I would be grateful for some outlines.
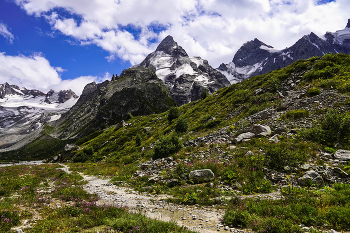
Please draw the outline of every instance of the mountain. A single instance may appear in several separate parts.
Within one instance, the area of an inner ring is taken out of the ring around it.
[[[147,67],[155,70],[158,78],[162,80],[169,90],[172,98],[180,105],[183,105],[196,100],[200,99],[203,90],[207,90],[209,94],[213,93],[222,88],[230,85],[230,84],[226,77],[210,66],[207,60],[204,60],[199,57],[189,57],[185,50],[174,41],[173,37],[167,36],[159,45],[155,51],[147,56],[144,61],[134,67]]]
[[[239,49],[230,63],[226,64],[222,63],[217,69],[224,74],[231,83],[236,83],[253,76],[267,73],[273,70],[285,67],[300,59],[307,59],[315,56],[322,57],[324,54],[333,53],[331,54],[342,53],[350,54],[350,19],[345,29],[334,32],[336,33],[327,32],[323,38],[318,37],[316,34],[312,33],[304,36],[300,39],[291,47],[281,50],[276,50],[271,46],[264,43],[257,39],[255,39],[246,43]]]
[[[142,67],[135,67],[124,70],[114,81],[107,81],[97,84],[94,82],[86,85],[79,99],[75,105],[56,122],[51,123],[59,130],[54,135],[60,139],[77,138],[86,135],[105,125],[112,125],[128,118],[130,113],[135,116],[140,115],[146,115],[163,112],[176,105],[172,99],[168,90],[161,80],[158,79],[154,70]]]
[[[29,141],[34,140],[36,135],[41,131],[43,125],[48,122],[54,121],[60,118],[62,114],[66,112],[72,106],[77,102],[78,96],[73,91],[69,90],[56,92],[52,90],[46,94],[37,90],[31,90],[24,88],[17,87],[19,86],[6,84],[0,84],[0,148],[8,150],[12,147],[16,148],[24,143],[25,145]]]

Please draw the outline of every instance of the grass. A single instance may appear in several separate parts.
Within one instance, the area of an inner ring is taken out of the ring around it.
[[[165,222],[149,219],[140,214],[131,214],[126,207],[115,207],[103,205],[97,205],[98,196],[87,193],[82,187],[84,183],[81,176],[76,173],[68,174],[58,169],[59,165],[22,166],[0,167],[0,232],[9,232],[12,227],[19,226],[24,219],[31,219],[35,216],[41,216],[33,224],[31,228],[24,230],[31,233],[40,232],[90,232],[96,230],[107,232],[112,229],[119,232],[191,232],[183,228],[178,226],[173,223]]]
[[[224,218],[223,222],[228,225],[232,225],[236,227],[248,227],[252,229],[256,232],[304,232],[299,225],[302,224],[309,227],[314,227],[323,230],[332,228],[338,230],[350,230],[350,225],[348,220],[350,216],[349,202],[350,184],[335,184],[333,189],[328,187],[318,191],[302,188],[295,188],[291,187],[282,189],[283,198],[276,200],[268,200],[250,199],[242,200],[238,198],[232,199]]]

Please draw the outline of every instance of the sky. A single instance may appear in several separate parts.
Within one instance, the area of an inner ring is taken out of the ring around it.
[[[327,31],[334,32],[344,28],[350,16],[350,0],[344,0],[0,0],[0,83],[7,83],[41,91],[73,89],[79,96],[87,83],[104,81],[111,78],[112,74],[120,74],[123,70],[141,62],[148,54],[154,51],[163,38],[170,34],[185,49],[190,56],[199,56],[207,60],[214,68],[223,63],[229,63],[239,48],[246,42],[257,38],[279,50],[292,45],[303,36],[312,32],[322,37]]]

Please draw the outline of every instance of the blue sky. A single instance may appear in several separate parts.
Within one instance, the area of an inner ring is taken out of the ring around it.
[[[0,83],[8,83],[46,91],[52,88],[57,90],[70,88],[79,94],[87,83],[94,81],[100,82],[143,60],[146,55],[153,51],[161,40],[169,34],[192,56],[200,56],[208,61],[215,68],[222,62],[227,63],[232,60],[235,53],[244,42],[257,38],[279,49],[292,45],[302,36],[312,31],[321,36],[327,31],[342,30],[350,17],[350,1],[346,0],[329,1],[323,0],[179,0],[115,0],[1,0],[0,5]]]

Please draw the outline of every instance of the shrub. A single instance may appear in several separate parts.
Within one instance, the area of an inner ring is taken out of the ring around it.
[[[189,127],[188,123],[185,119],[181,118],[177,121],[177,122],[175,126],[175,131],[178,133],[183,133],[187,131]]]
[[[304,144],[299,143],[299,145],[292,144],[288,144],[283,142],[284,143],[280,143],[272,145],[271,145],[267,148],[266,155],[266,161],[268,166],[281,170],[282,169],[286,166],[296,167],[300,164],[306,162],[308,158],[308,154],[306,150],[306,145]]]
[[[180,116],[180,112],[178,108],[176,107],[171,107],[169,110],[168,117],[168,121],[171,122],[172,122],[172,120],[176,119]]]
[[[142,139],[140,135],[138,133],[135,138],[136,146],[139,146],[137,147],[141,146],[142,142]]]
[[[310,129],[305,130],[300,134],[309,140],[314,141],[321,143],[325,145],[331,146],[335,143],[340,142],[347,144],[349,143],[350,135],[350,131],[348,130],[350,127],[350,114],[343,114],[339,113],[336,109],[330,109],[327,113],[322,120],[319,121],[317,125]]]
[[[201,93],[201,98],[203,101],[206,97],[207,99],[208,94],[209,96],[207,89],[204,89]]]
[[[298,109],[297,110],[293,110],[287,111],[288,112],[284,114],[279,118],[284,119],[290,119],[294,120],[302,118],[307,117],[311,114],[310,113],[308,110]]]
[[[321,92],[321,90],[317,88],[309,88],[307,91],[307,96],[310,96],[308,97],[319,95]]]
[[[183,146],[183,145],[179,137],[173,134],[173,135],[163,138],[161,138],[159,142],[155,145],[154,150],[154,154],[153,158],[155,159],[162,158],[166,157],[179,151]]]
[[[248,211],[238,211],[230,210],[226,212],[224,216],[224,223],[227,225],[232,225],[236,227],[241,227],[243,228],[249,226],[252,219],[251,216]]]
[[[133,115],[129,112],[126,116],[126,120],[129,120],[133,118]]]

